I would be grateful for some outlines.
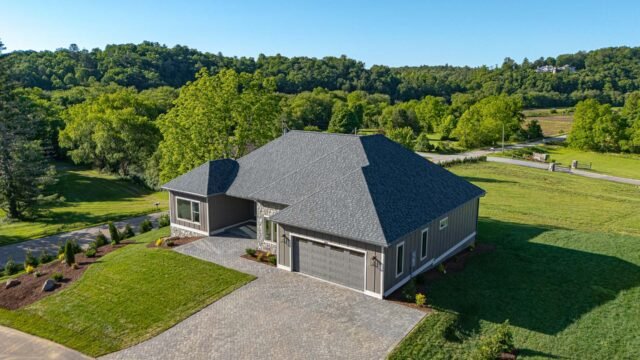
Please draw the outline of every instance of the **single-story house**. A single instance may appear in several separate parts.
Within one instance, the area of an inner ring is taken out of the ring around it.
[[[247,221],[256,221],[258,247],[276,254],[278,268],[301,273],[381,298],[393,292],[414,276],[435,266],[474,243],[476,236],[479,202],[483,190],[381,135],[363,136],[292,131],[236,160],[230,159],[210,161],[162,186],[170,192],[170,215],[172,236],[213,235]]]

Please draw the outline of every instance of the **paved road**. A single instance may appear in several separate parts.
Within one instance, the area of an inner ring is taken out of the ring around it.
[[[69,349],[59,344],[6,327],[0,326],[0,359],[10,360],[41,359],[85,360],[90,358],[74,350]]]
[[[256,240],[217,236],[208,238],[179,247],[177,251],[258,276],[256,280],[235,291],[154,338],[119,352],[108,355],[104,359],[334,359],[384,359],[388,353],[423,317],[424,313],[398,304],[374,298],[318,280],[240,258],[245,248],[257,246]]]
[[[498,147],[494,149],[481,149],[455,154],[446,154],[426,153],[418,152],[418,154],[429,159],[435,163],[459,159],[461,160],[467,158],[475,158],[483,156],[490,156],[500,151],[502,149]],[[512,150],[517,149],[537,146],[549,141],[558,142],[566,141],[566,135],[560,135],[562,136],[551,137],[526,143],[522,143],[505,146],[505,150]]]
[[[80,245],[85,245],[94,240],[96,235],[101,232],[109,237],[107,224],[96,226],[79,230],[63,233],[0,247],[0,264],[4,264],[10,256],[16,263],[23,263],[25,253],[29,248],[35,256],[39,256],[40,252],[44,250],[52,253],[56,253],[58,248],[58,244],[69,239],[76,239]],[[120,221],[114,223],[119,229],[123,229],[127,222],[136,229],[144,219],[150,219],[156,225],[158,217],[164,212],[161,212]]]

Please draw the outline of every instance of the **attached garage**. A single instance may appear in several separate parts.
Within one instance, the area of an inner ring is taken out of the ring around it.
[[[341,246],[298,236],[291,236],[293,244],[293,270],[324,280],[338,284],[361,291],[365,290],[365,251]]]

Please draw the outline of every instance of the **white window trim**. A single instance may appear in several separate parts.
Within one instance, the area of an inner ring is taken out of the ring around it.
[[[395,268],[396,278],[401,276],[404,272],[404,264],[406,260],[405,255],[405,249],[404,242],[403,242],[396,244],[396,249]],[[402,255],[403,253],[402,260],[402,269],[399,273],[398,270],[398,260],[399,248],[402,247]]]
[[[201,203],[199,200],[195,200],[183,197],[175,196],[175,206],[176,212],[175,210],[176,219],[182,221],[194,224],[200,225],[201,223],[202,222],[197,222],[179,217],[178,206],[178,201],[179,199],[184,200],[190,202],[190,211],[192,219],[193,217],[193,207],[192,203],[198,203],[198,207],[199,211],[198,212],[200,218],[201,216]]]
[[[442,230],[446,229],[448,227],[448,223],[449,217],[447,216],[440,220],[439,225],[439,229]],[[443,223],[445,224],[443,227]]]
[[[264,216],[263,219],[262,229],[263,231],[263,242],[267,243],[271,245],[277,245],[279,232],[278,226],[276,223],[271,220],[269,216]],[[266,222],[264,221],[271,221],[273,227],[274,225],[275,227],[275,232],[274,237],[275,235],[275,241],[274,239],[270,240],[267,240],[265,235],[266,233]]]
[[[420,244],[421,244],[420,249],[421,251],[420,255],[421,255],[420,259],[421,261],[427,258],[428,256],[428,251],[429,233],[429,229],[428,227],[421,231]],[[423,241],[425,232],[427,235],[426,244]],[[425,255],[423,257],[422,255],[423,251]],[[425,247],[426,246],[426,249],[422,249]]]

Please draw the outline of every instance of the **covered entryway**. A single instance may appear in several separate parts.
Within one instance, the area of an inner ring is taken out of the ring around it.
[[[321,279],[362,291],[364,290],[365,282],[365,252],[309,239],[297,236],[292,236],[293,244],[293,253],[294,265],[293,270]]]

